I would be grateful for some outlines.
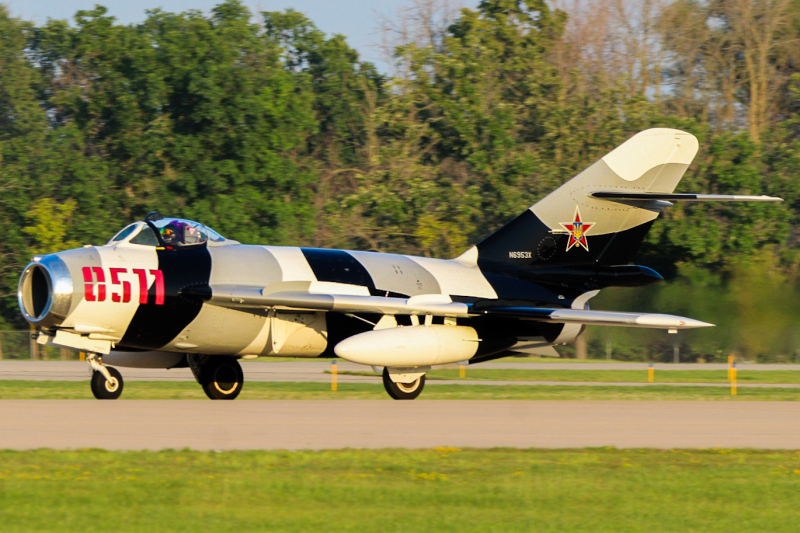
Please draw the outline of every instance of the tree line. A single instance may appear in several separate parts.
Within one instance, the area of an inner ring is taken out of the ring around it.
[[[796,227],[800,208],[800,141],[800,0],[596,0],[553,2],[538,0],[484,0],[474,9],[454,9],[447,0],[413,0],[407,9],[384,20],[384,46],[391,72],[383,73],[361,58],[342,35],[327,36],[298,11],[252,13],[237,0],[228,0],[208,13],[149,11],[144,22],[122,26],[102,7],[76,13],[73,21],[51,20],[39,25],[14,18],[0,5],[0,324],[21,326],[14,296],[19,273],[32,255],[107,240],[121,227],[153,210],[201,221],[226,236],[248,243],[306,245],[454,257],[636,132],[651,127],[674,127],[694,133],[701,148],[678,191],[777,195],[787,200],[781,205],[690,204],[671,207],[651,231],[636,261],[659,270],[669,281],[654,290],[608,290],[596,306],[681,313],[722,325],[685,338],[687,353],[694,357],[736,350],[751,358],[793,354],[800,346],[794,326],[800,315],[794,304],[800,259]],[[626,358],[663,349],[664,338],[590,329],[589,340],[596,352],[610,339],[629,339]]]

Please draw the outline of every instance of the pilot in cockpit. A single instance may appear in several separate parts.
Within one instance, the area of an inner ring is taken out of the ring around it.
[[[162,239],[166,245],[171,246],[177,246],[181,244],[180,229],[175,223],[171,223],[161,229],[161,235]]]

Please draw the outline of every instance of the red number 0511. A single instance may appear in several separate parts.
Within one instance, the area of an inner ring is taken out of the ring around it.
[[[102,302],[106,300],[108,292],[113,303],[130,303],[132,293],[132,281],[122,279],[119,277],[130,273],[128,268],[108,268],[109,286],[107,290],[105,270],[101,267],[83,267],[82,271],[85,284],[85,300],[92,302]],[[133,268],[130,272],[137,277],[139,292],[139,304],[147,304],[149,297],[148,289],[152,279],[155,292],[154,305],[163,305],[165,297],[164,279],[162,270]]]

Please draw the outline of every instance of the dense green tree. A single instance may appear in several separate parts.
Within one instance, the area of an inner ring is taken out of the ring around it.
[[[369,135],[375,132],[369,128],[374,121],[373,115],[377,106],[383,103],[383,79],[371,64],[359,61],[357,52],[348,46],[343,36],[335,35],[329,39],[302,14],[290,9],[285,12],[262,12],[266,40],[281,59],[284,67],[293,77],[313,94],[313,112],[317,122],[317,129],[308,136],[302,155],[309,166],[316,174],[313,203],[315,214],[316,229],[313,243],[318,246],[330,244],[334,233],[325,217],[326,206],[336,192],[352,190],[353,176],[360,174]]]
[[[642,290],[605,290],[596,305],[619,309],[666,310],[720,323],[718,328],[669,339],[659,334],[618,330],[590,331],[591,353],[603,353],[609,341],[620,356],[672,358],[672,341],[679,342],[686,357],[724,357],[732,349],[750,357],[792,353],[800,344],[793,327],[800,315],[793,307],[799,277],[800,167],[800,76],[795,58],[800,27],[800,0],[675,0],[633,22],[622,8],[615,26],[609,5],[588,0],[599,16],[583,23],[575,5],[568,14],[543,0],[482,0],[475,9],[464,9],[431,38],[400,42],[394,56],[400,74],[390,79],[362,60],[342,35],[326,36],[305,15],[293,10],[254,15],[237,0],[226,0],[209,13],[151,11],[142,23],[122,26],[102,7],[78,12],[72,22],[51,20],[39,26],[14,19],[0,6],[0,282],[0,322],[21,324],[13,297],[18,274],[31,255],[77,244],[105,242],[118,228],[154,209],[199,220],[242,242],[330,246],[453,258],[636,132],[649,127],[676,127],[698,135],[701,149],[680,187],[680,191],[782,195],[783,205],[681,204],[666,210],[645,241],[637,261],[660,270],[670,282]]]
[[[9,16],[6,6],[0,4],[0,236],[0,325],[16,317],[16,282],[20,272],[28,258],[29,248],[21,228],[26,223],[26,215],[36,188],[33,179],[44,164],[37,148],[44,146],[46,118],[35,93],[36,71],[24,55],[31,26]]]

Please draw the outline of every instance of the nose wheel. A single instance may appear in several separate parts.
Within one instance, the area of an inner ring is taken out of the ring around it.
[[[91,389],[95,398],[103,400],[113,400],[119,398],[122,393],[124,385],[123,379],[119,371],[112,367],[105,367],[112,378],[109,381],[100,371],[93,371],[91,379]]]
[[[86,360],[92,369],[91,386],[92,392],[96,399],[107,400],[113,400],[119,398],[122,393],[124,385],[123,379],[119,371],[114,368],[102,364],[102,356],[95,354],[88,354]]]

